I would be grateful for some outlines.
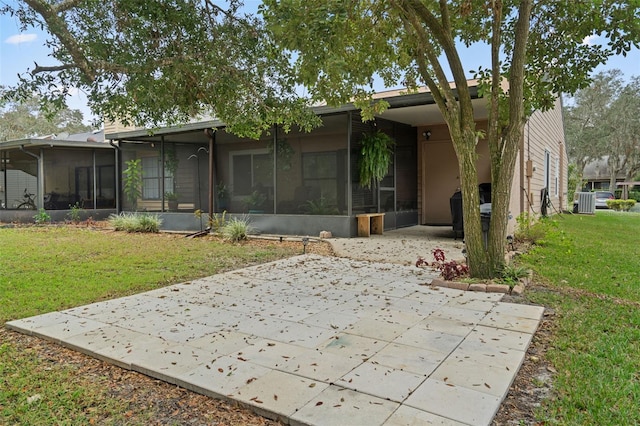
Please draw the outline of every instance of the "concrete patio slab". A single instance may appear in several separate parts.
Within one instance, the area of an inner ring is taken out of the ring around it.
[[[380,398],[364,393],[337,386],[331,385],[316,397],[291,416],[290,423],[295,426],[310,425],[328,426],[357,425],[377,426],[385,424],[386,419],[399,407],[399,403]]]
[[[419,410],[402,404],[385,423],[385,426],[421,426],[425,425],[446,426],[463,426],[467,424],[449,419],[425,411]]]
[[[140,294],[6,323],[9,328],[43,337],[107,361],[210,396],[238,401],[263,415],[296,425],[409,425],[413,424],[478,425],[490,423],[516,374],[543,312],[542,308],[500,302],[501,294],[468,292],[426,286],[436,274],[426,268],[306,255],[217,275]]]

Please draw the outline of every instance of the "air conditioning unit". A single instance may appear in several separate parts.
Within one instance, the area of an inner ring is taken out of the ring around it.
[[[577,192],[577,213],[584,214],[595,214],[595,202],[596,202],[595,198],[596,192]]]

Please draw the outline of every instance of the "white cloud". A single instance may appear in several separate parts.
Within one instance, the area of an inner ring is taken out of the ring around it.
[[[597,35],[590,35],[585,37],[584,37],[582,41],[582,44],[590,46],[595,44],[595,40],[600,37]]]
[[[19,44],[31,42],[37,39],[37,34],[33,34],[23,33],[22,34],[14,35],[6,39],[5,42],[8,44],[13,44],[17,45]]]

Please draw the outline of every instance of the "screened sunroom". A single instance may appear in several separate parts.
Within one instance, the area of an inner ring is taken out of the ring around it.
[[[95,219],[105,217],[109,214],[115,212],[117,192],[116,181],[116,152],[113,146],[103,142],[46,139],[24,139],[0,143],[0,221],[32,221],[34,212],[28,212],[43,208],[56,220],[64,220],[66,212],[75,207],[82,210]]]
[[[178,230],[198,229],[210,214],[248,215],[253,227],[260,232],[270,234],[316,235],[324,230],[343,237],[354,236],[356,232],[355,215],[362,213],[383,212],[386,229],[417,224],[417,156],[416,129],[408,125],[381,119],[364,124],[356,111],[341,111],[321,116],[322,125],[311,132],[292,131],[286,134],[276,126],[259,140],[243,139],[227,132],[222,123],[213,121],[189,124],[181,127],[160,129],[151,134],[147,131],[121,132],[107,136],[117,141],[120,155],[121,205],[122,210],[141,210],[163,214],[164,228]],[[381,184],[366,188],[360,185],[358,169],[362,135],[380,130],[395,140],[393,160]],[[132,190],[134,180],[140,180],[140,190]]]

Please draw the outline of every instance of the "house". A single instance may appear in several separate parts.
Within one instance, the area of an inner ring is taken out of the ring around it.
[[[277,127],[259,140],[242,139],[226,132],[222,121],[206,120],[150,131],[146,129],[107,130],[106,137],[114,141],[117,148],[118,187],[122,188],[122,172],[132,160],[139,160],[143,180],[141,197],[135,201],[136,208],[162,214],[165,229],[192,230],[202,225],[194,215],[195,210],[251,215],[252,226],[264,233],[281,234],[315,235],[324,230],[331,231],[334,236],[349,237],[357,235],[356,215],[364,213],[384,213],[384,229],[390,229],[420,224],[452,225],[451,198],[459,188],[458,164],[447,127],[429,92],[424,89],[410,94],[394,91],[380,93],[376,97],[386,99],[391,107],[372,122],[363,123],[359,111],[351,104],[337,108],[322,106],[314,108],[322,120],[322,126],[309,133],[297,131],[285,133]],[[512,186],[510,230],[514,230],[516,217],[523,213],[540,214],[543,205],[556,211],[565,209],[567,193],[567,165],[560,97],[548,112],[535,112],[526,125]],[[368,189],[359,185],[358,164],[363,134],[379,131],[389,134],[396,142],[393,161],[386,176],[378,186]],[[480,183],[490,183],[489,152],[486,141],[481,140],[477,146]],[[486,102],[477,96],[477,87],[471,86],[478,129],[486,128]],[[133,209],[133,201],[117,195],[117,210]]]
[[[16,221],[33,222],[33,209],[45,208],[54,220],[63,220],[71,206],[79,206],[95,219],[105,218],[110,214],[116,212],[116,148],[105,141],[103,132],[99,131],[74,135],[52,135],[42,138],[31,138],[0,142],[0,221],[7,222]]]
[[[600,190],[613,191],[619,188],[610,188],[610,183],[611,171],[608,162],[609,156],[603,156],[603,157],[589,162],[585,166],[582,177],[584,183],[583,188],[584,191],[593,191]],[[626,170],[621,170],[616,176],[616,182],[621,182],[625,181],[626,175]]]

